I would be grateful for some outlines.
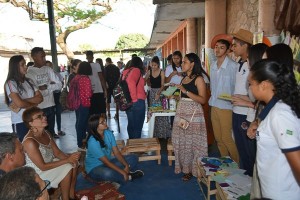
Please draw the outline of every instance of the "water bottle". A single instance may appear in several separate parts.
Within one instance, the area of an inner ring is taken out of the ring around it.
[[[163,98],[162,101],[162,108],[165,110],[169,109],[168,108],[168,99],[167,98]]]
[[[169,101],[170,106],[170,110],[173,111],[177,110],[176,109],[176,100],[173,98],[172,97]]]

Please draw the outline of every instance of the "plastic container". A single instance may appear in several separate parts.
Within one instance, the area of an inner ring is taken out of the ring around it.
[[[170,110],[173,111],[177,110],[176,109],[176,100],[173,98],[172,97],[169,101]]]

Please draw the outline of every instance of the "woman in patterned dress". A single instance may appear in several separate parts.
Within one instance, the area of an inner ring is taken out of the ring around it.
[[[149,101],[149,107],[156,103],[160,103],[160,95],[164,88],[165,75],[164,74],[163,70],[160,69],[160,64],[158,56],[154,56],[151,61],[151,68],[147,73],[145,79],[145,83],[149,78],[150,80],[150,87],[151,85],[149,96],[150,96]],[[171,126],[169,121],[169,117],[157,117],[155,118],[154,137],[163,138],[167,138],[171,137]]]
[[[190,53],[185,56],[182,65],[182,71],[187,75],[182,80],[181,84],[176,85],[181,93],[174,121],[172,133],[172,142],[174,147],[175,159],[175,173],[177,174],[183,172],[184,174],[181,180],[186,181],[190,180],[193,176],[197,176],[197,159],[202,156],[207,156],[208,149],[207,146],[207,134],[205,122],[203,109],[201,104],[205,104],[207,102],[206,89],[206,85],[203,78],[203,74],[208,77],[207,73],[203,69],[199,57],[194,53]],[[180,127],[180,119],[184,119],[189,122],[189,126],[185,129]]]

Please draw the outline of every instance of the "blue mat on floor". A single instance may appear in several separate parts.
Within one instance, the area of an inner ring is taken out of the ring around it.
[[[197,181],[195,177],[189,181],[185,182],[181,180],[182,174],[174,174],[174,161],[172,166],[168,166],[167,157],[164,153],[162,156],[162,161],[161,165],[157,165],[157,161],[147,161],[139,162],[138,168],[142,169],[145,174],[143,178],[137,179],[122,186],[119,189],[120,192],[126,196],[126,200],[166,200],[200,200],[205,199],[199,188]]]

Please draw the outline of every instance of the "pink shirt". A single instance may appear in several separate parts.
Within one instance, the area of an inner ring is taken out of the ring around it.
[[[144,79],[141,74],[140,69],[136,68],[133,68],[129,74],[126,80],[126,81],[128,85],[131,97],[133,102],[137,102],[138,99],[146,100],[146,94],[144,88]],[[123,74],[122,79],[124,80],[125,77],[131,68],[124,70],[122,74]]]
[[[80,100],[82,106],[86,107],[90,107],[90,99],[93,93],[92,92],[91,82],[88,76],[82,75],[77,75],[80,76],[79,81]]]

